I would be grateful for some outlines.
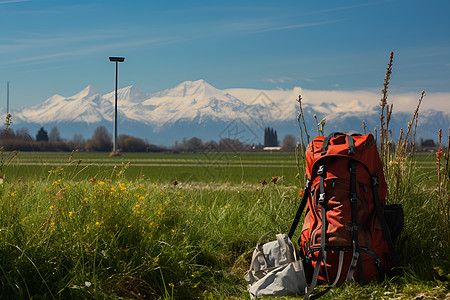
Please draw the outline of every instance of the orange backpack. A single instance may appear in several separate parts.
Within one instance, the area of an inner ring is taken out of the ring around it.
[[[311,141],[306,150],[306,170],[307,182],[303,199],[288,235],[291,239],[306,205],[305,217],[300,240],[301,254],[312,272],[310,276],[311,284],[307,293],[307,299],[317,283],[329,282],[332,286],[354,279],[360,282],[365,283],[375,278],[382,278],[387,270],[399,262],[384,215],[385,199],[387,192],[387,186],[374,137],[370,134],[362,135],[355,132],[335,132],[326,137],[318,136]]]

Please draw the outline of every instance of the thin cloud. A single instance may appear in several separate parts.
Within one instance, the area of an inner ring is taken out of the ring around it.
[[[81,4],[67,5],[61,6],[63,5],[59,5],[52,7],[47,8],[49,9],[44,9],[36,10],[38,9],[28,10],[24,10],[16,12],[16,14],[29,15],[55,14],[61,14],[76,10],[83,12],[84,11],[90,11],[95,8],[100,6],[98,4],[94,3],[90,3],[88,4]],[[30,0],[17,0],[20,1],[32,1]]]
[[[0,1],[0,4],[5,4],[14,3],[25,2],[29,2],[32,0],[8,0],[4,1]]]
[[[364,3],[347,6],[338,7],[320,10],[315,11],[307,12],[301,15],[307,15],[324,13],[338,11],[353,9],[357,8],[370,6],[377,5],[389,2],[392,2],[392,0],[382,0],[384,1],[379,1]]]
[[[319,22],[307,23],[303,24],[299,24],[283,26],[274,27],[263,29],[258,30],[255,32],[263,32],[276,31],[293,29],[302,28],[313,27],[325,25],[339,22],[347,20],[348,19],[339,19],[335,20],[325,21]]]
[[[169,44],[177,43],[185,40],[181,39],[175,38],[170,39],[167,38],[163,39],[146,39],[148,40],[140,39],[109,43],[101,45],[93,45],[89,47],[85,47],[73,50],[68,51],[64,51],[42,55],[21,58],[9,61],[10,62],[0,63],[0,65],[23,64],[33,64],[46,63],[55,61],[59,61],[66,58],[75,58],[77,57],[95,53],[108,51],[120,49],[127,49],[144,45],[156,47]]]
[[[263,81],[265,81],[270,83],[277,84],[289,82],[297,82],[301,81],[306,82],[313,82],[315,81],[309,78],[303,77],[294,78],[290,77],[279,77],[277,78],[268,78]]]
[[[292,29],[313,27],[320,26],[340,22],[347,20],[348,19],[337,19],[335,20],[331,20],[316,22],[299,24],[287,25],[277,25],[273,23],[269,22],[262,21],[250,23],[251,22],[226,24],[226,30],[231,31],[243,32],[252,33],[258,33],[276,31],[288,30]]]

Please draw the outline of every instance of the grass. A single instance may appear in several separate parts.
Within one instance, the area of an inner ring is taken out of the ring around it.
[[[178,178],[179,167],[169,167],[174,161],[186,163],[196,159],[194,155],[180,155],[134,156],[135,161],[165,161],[167,165],[161,168],[166,175],[156,180],[128,175],[132,167],[105,167],[108,158],[92,154],[92,160],[103,161],[99,166],[89,165],[82,175],[76,177],[67,158],[68,154],[49,157],[44,153],[40,154],[41,162],[60,164],[19,178],[6,183],[2,194],[0,218],[0,299],[78,299],[82,298],[103,299],[152,299],[207,298],[212,299],[249,298],[243,278],[254,246],[259,237],[267,231],[287,232],[299,203],[298,186],[287,184],[286,176],[279,184],[270,183],[264,186],[258,182],[263,178],[270,182],[271,169],[252,173],[244,166],[244,179],[241,183],[242,169],[231,175],[239,178],[238,183],[195,180],[181,181],[176,186],[166,179]],[[402,200],[407,218],[404,230],[397,242],[404,265],[401,275],[384,282],[361,286],[357,284],[345,285],[335,289],[324,297],[329,299],[368,298],[408,298],[424,294],[428,297],[448,298],[449,246],[442,234],[445,224],[433,197],[421,190],[421,176],[415,176],[411,186],[418,186],[409,190],[406,198]],[[252,165],[268,158],[261,155],[251,156],[246,154],[233,164]],[[273,157],[271,164],[291,159],[288,154],[263,154]],[[433,163],[422,156],[414,167],[425,165]],[[201,173],[202,168],[189,167],[191,172]],[[12,170],[8,165],[6,176]],[[289,180],[295,181],[294,173]],[[97,178],[91,181],[93,173]],[[274,170],[282,170],[278,165]]]
[[[260,152],[239,154],[233,153],[163,154],[148,153],[144,154],[124,154],[119,157],[110,157],[105,153],[74,153],[71,157],[66,153],[34,153],[20,152],[14,160],[4,168],[8,175],[6,179],[12,182],[20,179],[26,181],[46,178],[49,171],[56,167],[64,167],[66,177],[75,180],[94,177],[110,177],[117,170],[127,168],[124,177],[128,180],[136,180],[145,179],[158,184],[166,184],[175,180],[183,182],[209,182],[238,184],[243,183],[255,184],[264,179],[268,180],[273,176],[283,178],[282,184],[289,185],[295,185],[299,183],[296,177],[297,170],[295,166],[295,158],[293,153],[264,153]]]
[[[296,189],[286,187],[283,193],[276,186],[257,188],[252,186],[238,187],[175,186],[163,187],[142,182],[130,182],[124,179],[77,183],[65,180],[61,169],[55,169],[47,181],[25,183],[19,182],[5,191],[1,207],[1,229],[0,233],[2,298],[19,297],[26,299],[39,296],[46,298],[81,298],[102,297],[147,298],[181,296],[189,298],[202,295],[205,290],[216,295],[236,294],[243,295],[246,290],[239,275],[230,272],[235,260],[245,251],[250,250],[260,230],[281,229],[280,224],[288,225],[282,219],[284,208],[276,198],[285,201],[288,207],[294,207]],[[273,220],[264,224],[262,214],[272,215]],[[257,232],[248,228],[260,228]]]

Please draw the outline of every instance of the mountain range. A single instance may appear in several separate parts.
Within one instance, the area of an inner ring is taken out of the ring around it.
[[[381,94],[364,91],[318,91],[304,90],[299,87],[287,90],[264,90],[240,88],[218,89],[203,80],[184,82],[173,88],[150,94],[132,85],[118,90],[118,133],[143,138],[154,144],[163,145],[172,145],[174,141],[185,138],[198,137],[205,141],[226,138],[236,138],[248,144],[258,144],[263,142],[264,127],[272,127],[278,132],[278,136],[281,140],[286,134],[299,135],[297,120],[299,108],[297,98],[302,95],[302,107],[310,133],[317,132],[314,115],[320,120],[326,118],[326,132],[341,130],[352,130],[363,131],[362,125],[363,119],[371,133],[378,124],[380,112],[379,101]],[[32,135],[41,127],[50,130],[55,125],[63,138],[71,139],[74,134],[82,134],[84,138],[90,138],[96,127],[104,126],[112,132],[113,127],[115,91],[101,96],[92,86],[88,86],[77,94],[69,97],[55,95],[35,106],[12,111],[14,128],[27,128]],[[430,138],[436,137],[438,128],[447,128],[450,123],[450,109],[446,107],[434,107],[429,105],[420,112],[419,127],[419,136]],[[391,126],[394,132],[406,127],[411,118],[415,99],[413,95],[400,95],[395,97],[400,105],[400,110],[396,113],[395,106]],[[449,103],[449,94],[434,95],[434,99],[440,103]]]

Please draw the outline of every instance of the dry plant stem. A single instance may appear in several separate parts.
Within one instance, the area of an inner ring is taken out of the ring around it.
[[[5,133],[7,133],[8,132],[11,125],[13,123],[11,119],[12,116],[9,112],[6,117],[6,120],[4,124],[5,126]]]
[[[320,134],[319,123],[317,117],[315,113],[314,116],[315,120],[318,133],[319,136]]]
[[[386,116],[390,117],[389,109],[385,107],[387,104],[387,100],[388,92],[387,94],[389,84],[390,76],[392,72],[393,52],[391,52],[389,61],[385,76],[384,81],[382,92],[382,97],[380,101],[380,105],[382,109],[380,119],[380,151],[383,158],[384,166],[387,162],[387,146],[388,138],[387,134],[388,132],[388,128],[385,120]]]
[[[307,130],[304,116],[302,106],[302,98],[300,94],[297,100],[299,104],[299,108],[300,112],[298,114],[297,120],[300,131],[300,135],[301,141],[300,145],[298,143],[297,146],[296,152],[297,170],[300,175],[300,162],[299,158],[301,154],[302,163],[302,167],[303,171],[306,167],[306,161],[305,157],[304,150],[307,146],[310,138]],[[306,136],[306,142],[303,135],[304,133]],[[302,184],[300,176],[299,178],[300,184]],[[302,122],[299,122],[301,118]],[[297,152],[301,152],[300,154]],[[300,149],[298,149],[299,147],[300,146]]]
[[[441,192],[441,163],[442,149],[441,145],[442,137],[442,128],[441,130],[440,128],[439,133],[438,152],[436,153],[437,161],[438,180],[438,195],[440,206],[441,204],[442,209],[444,209],[444,205]]]
[[[445,175],[449,185],[450,185],[450,164],[449,166],[450,158],[450,128],[449,126],[449,131],[447,145],[446,161],[445,170]],[[450,196],[449,194],[449,199],[447,200],[450,200]]]
[[[450,159],[450,127],[449,129],[447,145],[447,152],[445,157],[446,159],[444,178],[444,182],[446,182],[446,192],[445,207],[444,207],[447,219],[447,223],[450,219],[450,171],[450,167],[449,163]],[[450,229],[448,233],[450,240]]]
[[[303,186],[303,183],[300,174],[301,174],[300,165],[300,155],[301,150],[300,147],[301,147],[299,142],[297,142],[297,144],[295,148],[295,153],[296,165],[298,177],[299,182],[300,186]]]
[[[422,101],[425,95],[425,91],[423,90],[417,106],[412,118],[411,122],[408,124],[408,128],[405,139],[405,142],[406,144],[410,136],[412,126],[414,123],[415,121],[415,128],[413,133],[413,137],[415,137],[416,133],[417,124],[419,107],[420,107]],[[415,141],[413,140],[411,144],[413,145]]]
[[[416,119],[415,126],[413,133],[412,147],[414,150],[415,146],[416,134],[417,131],[418,119]],[[418,114],[418,109],[420,105],[425,94],[425,93],[424,89],[421,94],[421,96],[419,100],[419,103],[416,109],[416,113]]]
[[[302,107],[302,98],[300,94],[298,98],[299,107],[300,111],[297,118],[301,136],[301,142],[302,146],[304,146],[308,144],[310,139],[309,135],[307,131],[304,115]],[[304,130],[306,137],[306,143],[305,143],[303,135],[303,130]],[[300,122],[300,119],[302,119],[303,128]]]
[[[391,104],[389,108],[389,105],[386,109],[386,128],[385,126],[386,132],[386,143],[389,138],[388,137],[387,131],[390,131],[389,128],[391,117],[393,110],[393,104]],[[392,134],[391,132],[391,136],[392,138]]]
[[[403,137],[404,135],[403,128],[401,128],[400,131],[399,139],[397,145],[398,145],[397,149],[397,153],[396,157],[398,158],[403,157],[404,151],[403,144],[404,146],[404,141]]]

